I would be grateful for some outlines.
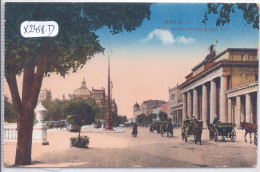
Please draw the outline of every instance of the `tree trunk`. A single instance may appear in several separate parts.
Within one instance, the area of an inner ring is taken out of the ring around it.
[[[18,136],[16,152],[15,164],[18,165],[26,165],[31,164],[32,137],[33,125],[33,110],[30,110],[23,114],[18,114],[19,116],[23,116],[19,119],[21,120],[17,120],[17,132]]]
[[[24,73],[22,101],[19,94],[18,89],[15,72],[4,73],[10,89],[11,94],[17,116],[17,135],[18,135],[16,151],[15,165],[26,165],[31,164],[32,137],[33,128],[33,124],[34,110],[37,104],[38,98],[42,83],[46,62],[48,46],[48,39],[43,39],[40,55],[39,56],[37,70],[35,74],[34,69],[35,68],[34,64],[28,63],[30,64],[25,64],[24,69]]]

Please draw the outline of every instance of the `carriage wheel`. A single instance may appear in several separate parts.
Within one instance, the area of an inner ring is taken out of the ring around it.
[[[215,142],[219,141],[218,140],[218,133],[217,129],[214,130],[214,134]]]
[[[234,130],[232,130],[231,135],[231,141],[234,142],[235,142],[236,138],[236,131]]]
[[[257,147],[257,133],[255,133],[254,136],[254,143]]]

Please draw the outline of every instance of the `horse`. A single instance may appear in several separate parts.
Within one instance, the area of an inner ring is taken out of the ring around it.
[[[137,124],[134,124],[132,133],[133,137],[137,137],[137,132],[138,134],[137,128]]]
[[[257,131],[257,124],[242,122],[240,124],[242,128],[242,130],[245,129],[245,133],[244,138],[245,138],[245,142],[247,142],[246,137],[247,133],[249,133],[250,135],[250,145],[252,143],[251,134],[251,133],[256,133]]]
[[[171,122],[168,122],[166,128],[167,133],[167,137],[173,137],[173,126]],[[170,135],[169,136],[169,134],[170,134]]]
[[[160,125],[160,132],[163,137],[164,132],[165,134],[167,124],[164,122]]]
[[[160,123],[155,123],[155,128],[157,131],[157,133],[160,133]]]
[[[193,125],[192,128],[192,133],[194,133],[194,140],[196,144],[199,140],[201,146],[201,139],[203,127],[202,125],[204,124],[200,123],[196,124],[198,125]]]

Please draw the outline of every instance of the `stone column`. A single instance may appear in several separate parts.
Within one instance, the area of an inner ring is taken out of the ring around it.
[[[228,118],[227,113],[227,98],[225,92],[227,89],[227,76],[221,76],[220,94],[220,121],[223,122],[227,122]]]
[[[247,93],[246,96],[246,121],[247,123],[251,123],[252,122],[251,117],[251,106],[252,108],[251,101],[251,97],[249,93]]]
[[[190,118],[191,118],[192,113],[191,115],[192,111],[192,98],[191,93],[192,92],[188,91],[188,98],[187,102],[188,106],[187,105],[188,110],[187,108],[188,114],[187,116]]]
[[[213,123],[213,121],[216,115],[216,108],[217,104],[216,99],[216,84],[215,80],[212,80],[211,83],[210,99],[210,123]]]
[[[178,124],[178,110],[176,110],[176,124]]]
[[[227,122],[229,123],[233,122],[232,119],[232,102],[230,97],[228,100],[228,118]],[[221,122],[223,122],[222,120]]]
[[[198,119],[198,96],[196,88],[194,88],[193,91],[193,115],[191,116],[195,116],[196,119]]]
[[[208,109],[207,104],[207,88],[206,84],[203,84],[202,89],[202,115],[203,127],[208,127],[207,124],[207,114],[208,110],[207,107]]]
[[[183,111],[182,118],[183,120],[186,119],[187,115],[187,97],[185,93],[182,94],[183,98]]]
[[[241,98],[242,97],[238,96],[236,98],[236,111],[235,116],[236,114],[235,119],[236,128],[240,128],[240,124],[241,120],[240,122],[241,116]]]

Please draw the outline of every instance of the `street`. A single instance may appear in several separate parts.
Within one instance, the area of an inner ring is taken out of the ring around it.
[[[220,136],[218,142],[213,141],[209,141],[208,134],[208,130],[203,130],[202,139],[202,145],[195,144],[191,135],[186,144],[181,138],[181,129],[174,129],[174,138],[167,138],[165,133],[163,137],[155,132],[150,134],[149,128],[138,127],[138,135],[134,139],[131,134],[133,128],[126,128],[126,132],[118,133],[101,133],[89,132],[83,129],[82,134],[90,137],[90,143],[88,149],[70,147],[69,138],[78,134],[65,131],[60,131],[56,130],[48,131],[48,140],[51,145],[43,146],[33,142],[32,159],[32,164],[26,167],[129,167],[159,167],[164,168],[212,167],[255,167],[257,160],[257,147],[253,144],[249,144],[249,134],[247,143],[244,142],[244,130],[236,130],[237,134],[236,141],[232,143],[228,137],[223,143]],[[4,152],[4,163],[8,168],[14,164],[15,152],[16,143],[5,143]]]

